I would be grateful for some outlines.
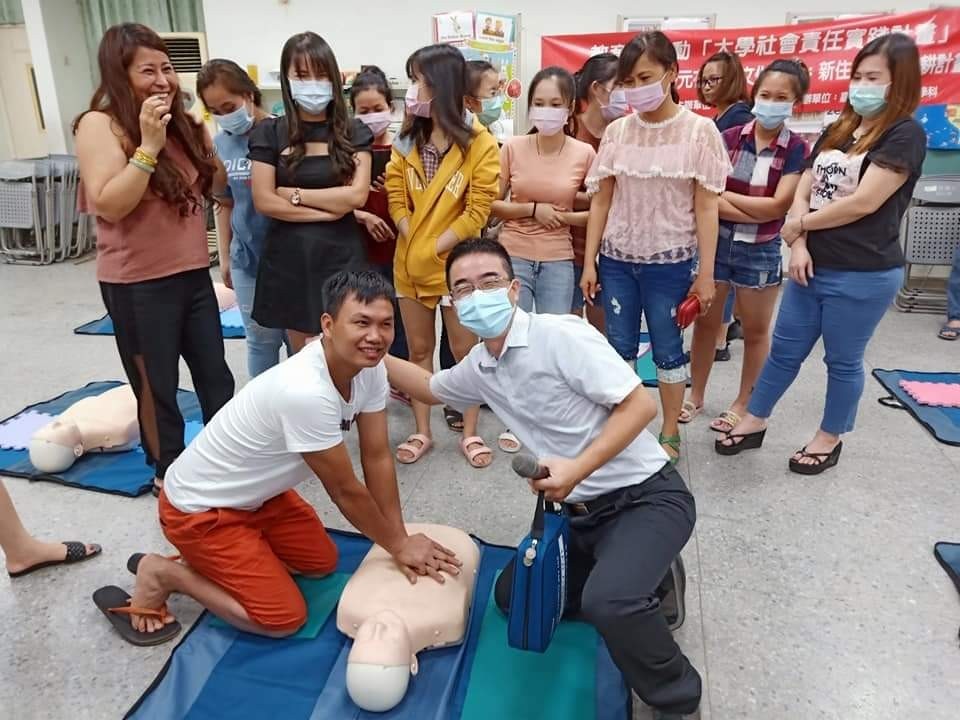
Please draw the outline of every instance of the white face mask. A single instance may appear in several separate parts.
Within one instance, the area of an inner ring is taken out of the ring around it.
[[[325,111],[333,98],[333,91],[332,82],[328,80],[298,80],[290,78],[289,82],[292,97],[298,106],[308,114],[318,114]]]

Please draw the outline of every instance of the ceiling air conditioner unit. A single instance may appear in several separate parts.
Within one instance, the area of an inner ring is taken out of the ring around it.
[[[207,123],[212,134],[217,132],[212,120],[197,96],[197,75],[200,69],[208,61],[208,54],[205,33],[187,32],[159,33],[168,48],[169,56],[178,76],[181,90],[184,95],[187,109],[198,119]]]

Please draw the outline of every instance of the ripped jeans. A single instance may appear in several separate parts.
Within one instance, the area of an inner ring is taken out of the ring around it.
[[[688,355],[684,352],[682,331],[676,323],[676,308],[686,297],[692,284],[693,260],[664,264],[650,264],[627,262],[601,255],[599,263],[599,282],[603,289],[602,297],[606,321],[606,334],[611,345],[629,363],[637,358],[641,329],[641,316],[645,317],[650,337],[658,381],[666,383],[686,383]]]
[[[237,268],[231,268],[231,275],[246,335],[248,373],[251,379],[279,363],[280,359],[280,347],[288,343],[284,329],[264,328],[250,317],[255,294],[256,274],[252,275]]]

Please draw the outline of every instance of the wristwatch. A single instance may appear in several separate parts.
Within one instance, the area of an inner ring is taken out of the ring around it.
[[[292,205],[296,206],[300,206],[302,201],[301,196],[301,192],[299,188],[295,188],[291,196],[290,201]]]

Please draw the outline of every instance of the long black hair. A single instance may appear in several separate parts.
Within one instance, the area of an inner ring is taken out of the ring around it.
[[[352,108],[355,110],[356,99],[360,92],[367,90],[374,90],[383,96],[388,105],[391,105],[392,95],[388,79],[384,71],[377,66],[373,65],[363,66],[363,68],[353,81],[350,91],[350,100]]]
[[[532,79],[528,89],[527,107],[529,111],[533,106],[534,95],[537,87],[543,80],[554,79],[559,89],[562,100],[570,110],[567,123],[564,127],[564,133],[569,136],[575,136],[576,130],[576,115],[574,106],[576,98],[576,83],[572,74],[564,68],[557,66],[549,66],[538,71]],[[538,133],[536,127],[532,127],[528,134]]]
[[[576,114],[584,113],[591,99],[590,93],[594,82],[604,84],[615,78],[617,74],[618,64],[618,57],[612,53],[603,53],[589,58],[575,74],[577,107]]]
[[[429,141],[435,119],[442,131],[465,152],[474,134],[473,128],[466,122],[464,112],[464,97],[466,93],[466,62],[459,50],[447,44],[435,44],[418,49],[407,59],[406,74],[411,81],[418,77],[429,87],[433,95],[430,118],[423,118],[408,114],[400,133],[401,138],[413,137],[419,149]]]
[[[668,71],[672,69],[679,71],[679,63],[676,48],[666,35],[659,30],[636,35],[624,48],[619,58],[618,75],[618,80],[622,81],[630,76],[637,61],[644,55],[649,55],[655,62],[663,67]],[[676,79],[670,85],[670,93],[674,103],[679,102],[679,94],[676,87]]]
[[[313,72],[326,74],[332,85],[333,98],[326,110],[326,116],[331,128],[328,144],[328,150],[335,173],[343,183],[351,182],[356,167],[352,142],[351,122],[343,92],[341,74],[333,51],[324,39],[315,33],[309,31],[294,35],[287,40],[282,50],[280,66],[280,80],[289,138],[290,153],[285,156],[287,166],[292,169],[302,161],[306,154],[305,129],[292,96],[288,72],[298,59],[302,59]]]

